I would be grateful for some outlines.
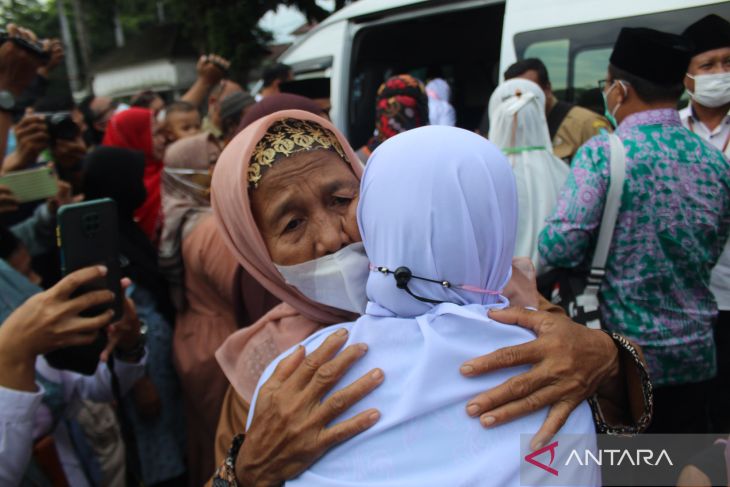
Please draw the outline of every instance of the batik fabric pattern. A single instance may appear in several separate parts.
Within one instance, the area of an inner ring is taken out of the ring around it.
[[[600,295],[603,321],[608,329],[622,334],[642,345],[653,381],[657,386],[697,382],[712,378],[716,373],[715,348],[711,325],[717,313],[717,305],[709,289],[710,271],[719,257],[730,230],[730,165],[717,150],[683,127],[676,109],[659,109],[632,114],[621,123],[616,133],[622,140],[627,152],[626,175],[620,209],[611,245]],[[598,234],[608,186],[610,152],[608,135],[602,134],[591,139],[575,154],[572,169],[554,211],[540,237],[539,248],[542,258],[551,266],[573,268],[590,262]]]

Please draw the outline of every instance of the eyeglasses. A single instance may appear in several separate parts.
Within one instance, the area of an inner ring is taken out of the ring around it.
[[[616,82],[618,82],[625,85],[629,85],[631,84],[627,81],[621,79],[617,79],[611,80],[610,84],[608,79],[602,79],[598,80],[598,84],[599,88],[601,91],[605,91],[606,87],[611,85]]]

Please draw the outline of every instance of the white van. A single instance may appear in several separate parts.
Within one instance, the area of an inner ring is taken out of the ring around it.
[[[374,103],[376,88],[390,75],[408,72],[422,79],[438,74],[448,80],[452,87],[452,102],[457,112],[457,125],[470,129],[478,128],[489,97],[505,69],[519,58],[538,57],[546,64],[554,90],[559,98],[603,112],[597,81],[604,78],[609,55],[620,28],[624,26],[643,26],[676,33],[707,14],[714,13],[730,19],[730,3],[713,0],[376,0],[359,0],[332,15],[291,47],[280,57],[280,61],[292,65],[296,78],[326,76],[331,78],[331,119],[346,133],[354,148],[363,145],[372,133],[374,122]]]

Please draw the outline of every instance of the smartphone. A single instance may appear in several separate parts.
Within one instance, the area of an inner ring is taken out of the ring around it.
[[[58,185],[53,170],[49,167],[44,166],[39,168],[12,172],[0,177],[0,185],[7,186],[18,200],[21,203],[45,199],[55,196],[58,192]]]
[[[97,265],[105,265],[108,271],[106,276],[79,288],[72,297],[78,296],[91,291],[106,289],[111,290],[115,295],[114,302],[90,308],[79,314],[84,317],[94,316],[104,312],[111,308],[114,312],[112,322],[117,321],[122,317],[124,298],[120,282],[122,275],[118,245],[117,209],[115,201],[107,198],[62,206],[57,213],[57,241],[59,248],[62,274],[66,275],[81,268]],[[93,374],[98,364],[99,356],[108,343],[106,333],[102,330],[91,345],[69,347],[46,354],[46,359],[51,366],[88,375]]]

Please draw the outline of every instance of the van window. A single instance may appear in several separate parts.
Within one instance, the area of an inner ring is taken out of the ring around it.
[[[517,58],[540,57],[546,65],[557,97],[595,110],[602,114],[603,110],[602,99],[596,83],[604,77],[612,47],[619,32],[622,27],[646,27],[679,34],[688,26],[703,17],[712,13],[730,19],[730,1],[715,4],[631,17],[621,18],[519,33],[513,37]]]
[[[599,80],[606,78],[607,67],[612,48],[601,48],[599,49],[591,49],[580,52],[575,56],[574,79],[574,100],[580,105],[598,112],[602,113],[604,109],[602,97],[598,85]]]
[[[551,84],[554,91],[563,91],[567,88],[568,82],[569,39],[558,39],[531,44],[525,51],[524,58],[538,58],[543,61],[548,71]]]

